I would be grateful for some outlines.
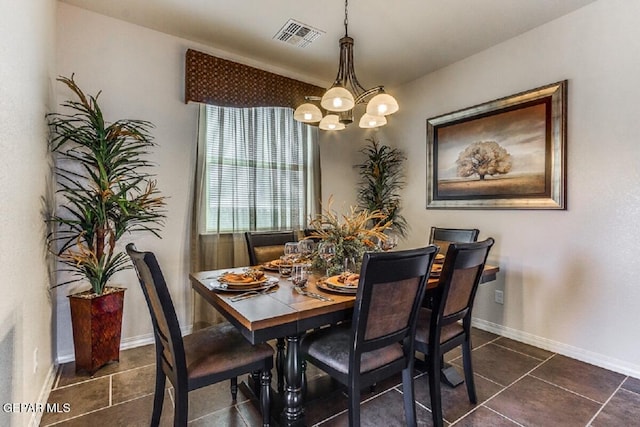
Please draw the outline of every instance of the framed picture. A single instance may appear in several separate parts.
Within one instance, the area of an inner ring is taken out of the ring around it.
[[[567,80],[552,84],[433,118],[427,119],[427,209],[566,209],[566,116]]]

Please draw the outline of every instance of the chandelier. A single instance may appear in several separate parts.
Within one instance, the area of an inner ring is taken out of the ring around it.
[[[383,85],[367,89],[360,84],[355,74],[353,49],[354,43],[353,38],[348,36],[348,0],[345,0],[345,16],[344,20],[345,36],[339,40],[340,54],[338,72],[334,83],[321,98],[309,96],[305,97],[308,102],[301,105],[294,111],[294,120],[306,123],[319,123],[319,128],[325,130],[341,130],[354,121],[353,110],[356,105],[366,103],[366,111],[359,120],[359,127],[364,128],[375,128],[387,124],[386,116],[398,111],[398,104],[394,97],[385,93]],[[328,112],[324,117],[319,105]]]

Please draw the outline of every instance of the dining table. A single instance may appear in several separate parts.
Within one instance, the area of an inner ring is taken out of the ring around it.
[[[277,340],[276,367],[284,382],[281,389],[283,410],[281,416],[282,425],[293,426],[304,425],[303,378],[303,362],[300,350],[300,342],[306,331],[337,323],[351,319],[356,294],[329,291],[324,285],[326,277],[310,274],[305,290],[316,295],[302,294],[296,291],[291,281],[275,272],[265,271],[266,276],[273,286],[266,287],[265,291],[241,295],[237,292],[216,289],[217,280],[223,274],[232,270],[238,272],[247,268],[195,272],[190,274],[191,287],[243,334],[246,339],[253,344]],[[494,281],[499,270],[498,266],[486,265],[483,274],[481,282]],[[439,283],[438,277],[430,277],[426,289],[434,289]]]

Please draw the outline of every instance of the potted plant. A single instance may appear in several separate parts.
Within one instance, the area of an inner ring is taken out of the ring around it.
[[[148,171],[153,164],[143,158],[155,144],[149,131],[154,125],[144,120],[119,120],[109,124],[105,121],[98,103],[100,92],[95,96],[87,96],[77,85],[72,74],[71,78],[61,77],[56,79],[74,92],[76,100],[69,100],[61,104],[67,111],[47,114],[50,131],[49,147],[55,157],[56,193],[60,201],[58,208],[47,218],[53,229],[47,236],[48,247],[64,266],[60,270],[70,275],[69,279],[54,286],[80,281],[89,283],[90,289],[69,296],[73,329],[76,371],[86,371],[92,374],[106,363],[119,360],[119,351],[124,289],[109,285],[109,281],[115,273],[131,267],[127,254],[118,247],[118,241],[126,232],[147,231],[157,236],[164,220],[164,198],[160,196],[153,176]]]
[[[398,149],[394,149],[379,143],[375,138],[367,139],[369,144],[360,151],[367,157],[363,162],[355,166],[358,170],[360,178],[358,185],[357,201],[360,208],[370,211],[379,211],[384,215],[377,221],[381,223],[393,223],[391,231],[403,237],[406,236],[408,225],[404,217],[400,214],[401,204],[399,192],[405,185],[403,173],[403,163],[406,159],[405,155]]]

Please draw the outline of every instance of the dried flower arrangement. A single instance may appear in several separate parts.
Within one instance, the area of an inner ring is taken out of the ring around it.
[[[309,237],[320,239],[324,242],[332,242],[335,246],[335,256],[328,264],[316,254],[313,258],[313,268],[318,270],[325,269],[331,274],[338,274],[342,272],[345,259],[353,258],[358,264],[366,251],[379,251],[378,242],[385,241],[387,237],[383,232],[392,226],[392,221],[380,222],[387,216],[378,210],[372,211],[350,207],[349,213],[340,215],[331,209],[334,198],[330,197],[328,207],[310,221],[309,225],[314,231]]]

